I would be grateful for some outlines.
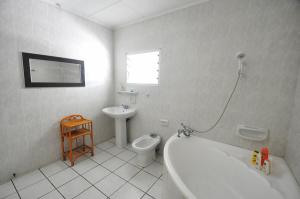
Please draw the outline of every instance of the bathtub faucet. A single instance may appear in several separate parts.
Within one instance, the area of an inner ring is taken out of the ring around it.
[[[121,106],[125,109],[129,109],[129,105],[122,104]]]
[[[181,122],[182,129],[178,129],[178,132],[177,137],[181,137],[181,134],[183,134],[187,137],[189,137],[194,131],[194,130],[188,127],[182,123]]]

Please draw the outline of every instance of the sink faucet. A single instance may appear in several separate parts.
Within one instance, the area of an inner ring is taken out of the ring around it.
[[[194,131],[194,130],[186,126],[182,123],[181,122],[182,129],[179,129],[178,132],[177,137],[181,137],[181,134],[183,134],[187,137],[189,137]]]
[[[128,109],[129,107],[129,105],[122,104],[121,106],[125,109]]]

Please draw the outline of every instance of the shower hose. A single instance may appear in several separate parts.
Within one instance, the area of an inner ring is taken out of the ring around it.
[[[183,123],[180,124],[186,129],[190,130],[192,134],[193,133],[205,133],[209,132],[215,128],[218,124],[224,115],[234,94],[236,90],[242,73],[240,69],[238,72],[238,76],[235,83],[234,87],[231,93],[230,94],[229,98],[228,98],[224,107],[221,113],[217,119],[212,126],[208,128],[205,130],[196,130],[188,126]]]

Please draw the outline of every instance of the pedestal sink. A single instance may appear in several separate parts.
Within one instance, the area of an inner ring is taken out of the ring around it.
[[[126,119],[131,117],[135,115],[136,113],[136,109],[134,108],[130,108],[126,109],[122,107],[124,106],[116,106],[112,107],[108,107],[101,110],[107,115],[115,119],[115,131],[116,141],[116,145],[121,148],[125,147],[127,144],[127,136]]]

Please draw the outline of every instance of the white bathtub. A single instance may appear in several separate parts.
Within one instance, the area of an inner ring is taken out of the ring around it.
[[[272,156],[272,175],[266,176],[255,169],[250,165],[249,160],[251,155],[251,151],[229,145],[216,142],[194,136],[187,138],[183,136],[180,139],[173,135],[167,142],[165,146],[164,153],[165,164],[167,172],[164,182],[163,199],[181,199],[185,198],[192,199],[300,199],[300,189],[285,162],[282,158]]]

